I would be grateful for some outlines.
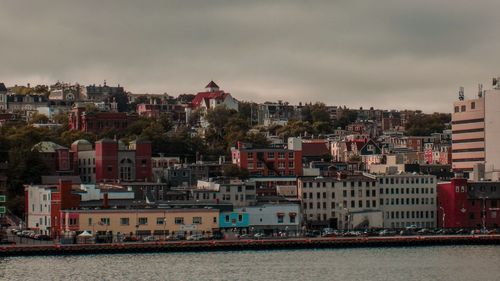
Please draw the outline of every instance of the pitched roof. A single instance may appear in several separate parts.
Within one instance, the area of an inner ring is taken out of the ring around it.
[[[305,156],[321,156],[325,155],[330,154],[330,152],[326,143],[327,142],[312,142],[308,143],[304,142],[302,145],[302,155]]]
[[[32,150],[37,151],[43,153],[55,153],[57,150],[62,149],[69,149],[65,147],[57,144],[53,142],[47,141],[43,141],[38,143],[33,146]]]
[[[6,88],[4,83],[0,83],[0,92],[6,92],[7,90],[7,88]]]
[[[201,102],[206,102],[211,99],[225,99],[228,94],[223,91],[217,91],[213,92],[199,92],[191,102],[194,107],[198,107],[203,103]]]
[[[206,88],[216,88],[218,89],[219,87],[213,80],[211,81],[209,81],[211,82],[204,87]]]

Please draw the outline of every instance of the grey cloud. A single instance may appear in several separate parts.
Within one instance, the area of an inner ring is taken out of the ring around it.
[[[100,83],[105,79],[114,84],[120,83],[133,92],[169,93],[173,95],[200,90],[208,80],[214,79],[226,90],[243,100],[254,100],[322,101],[328,104],[386,108],[418,108],[427,111],[449,111],[459,86],[466,86],[466,94],[474,95],[477,83],[487,81],[498,73],[500,40],[495,36],[500,19],[496,14],[500,7],[500,1],[441,1],[148,1],[49,1],[0,1],[0,80],[10,85],[17,83],[51,83],[57,80],[85,83]]]

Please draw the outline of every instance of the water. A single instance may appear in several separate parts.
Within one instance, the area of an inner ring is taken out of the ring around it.
[[[450,280],[457,281],[488,280],[495,281],[500,280],[500,246],[444,246],[438,247],[381,248],[311,250],[253,251],[234,252],[196,253],[128,254],[105,255],[25,257],[0,258],[0,280],[271,280],[276,281],[287,280],[360,280],[364,281],[419,280]]]

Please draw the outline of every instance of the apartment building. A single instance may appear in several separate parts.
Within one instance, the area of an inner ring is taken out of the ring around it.
[[[379,198],[377,182],[373,177],[369,177],[362,175],[356,175],[346,176],[342,175],[338,177],[302,177],[297,180],[298,193],[298,197],[302,202],[302,213],[309,226],[314,228],[323,227],[330,227],[344,229],[379,227],[383,227],[382,214],[378,207]]]
[[[460,100],[453,103],[454,109],[452,116],[452,166],[453,170],[460,171],[467,175],[472,172],[475,164],[484,164],[485,160],[485,99],[482,95],[472,99]]]
[[[432,228],[436,226],[436,206],[437,196],[436,192],[437,180],[435,176],[431,175],[423,175],[404,173],[403,174],[385,175],[376,175],[375,177],[378,183],[379,191],[379,209],[384,213],[383,228],[402,228],[412,226]]]

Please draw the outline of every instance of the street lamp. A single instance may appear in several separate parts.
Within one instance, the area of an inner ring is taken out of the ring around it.
[[[347,230],[348,232],[350,228],[350,224],[351,216],[348,208],[343,208],[343,210],[345,210],[347,214]]]
[[[445,228],[445,214],[446,216],[444,208],[441,206],[439,206],[439,208],[442,212],[442,228]]]
[[[488,196],[482,196],[484,197],[479,197],[481,198],[483,202],[482,209],[482,230],[485,231],[486,229],[486,199],[488,199]]]

